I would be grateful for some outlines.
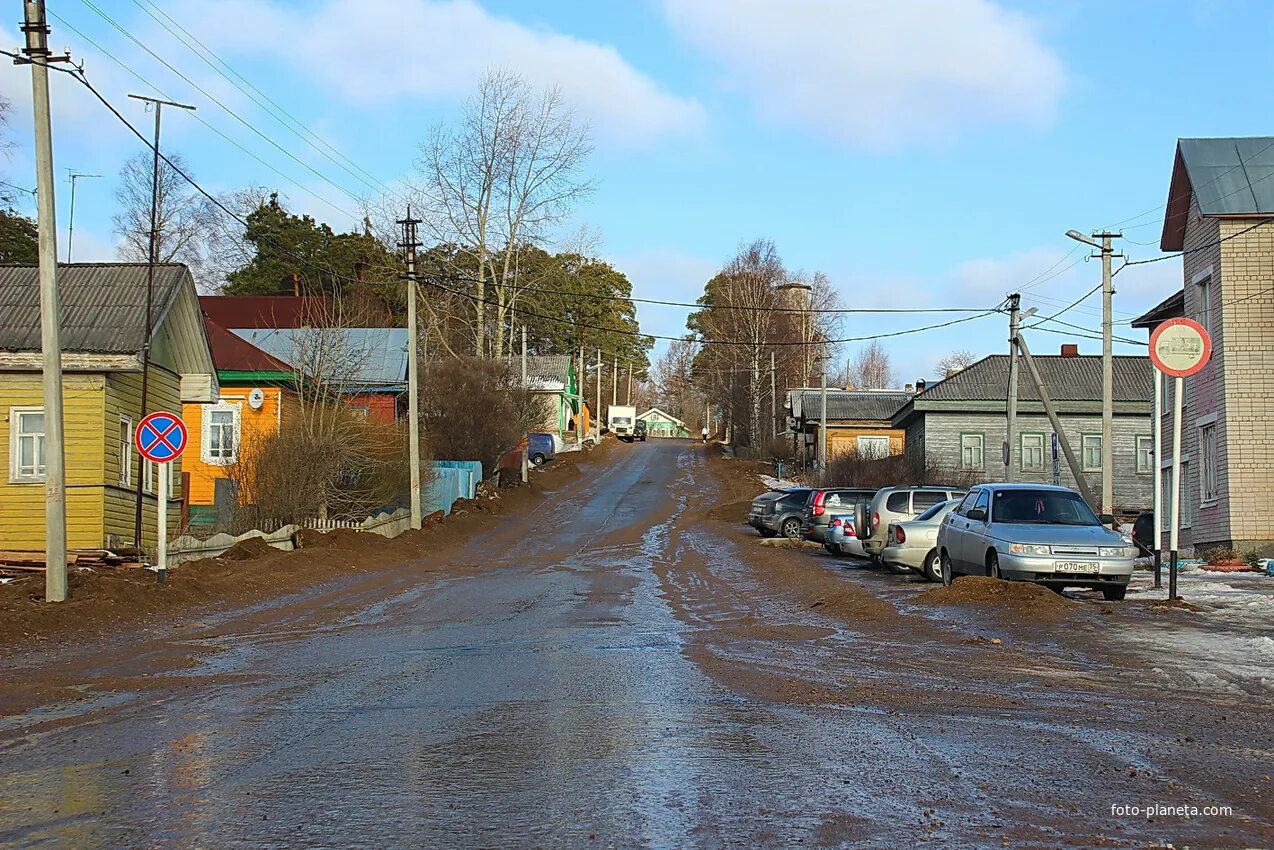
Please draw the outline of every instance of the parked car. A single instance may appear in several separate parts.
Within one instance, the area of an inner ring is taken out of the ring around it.
[[[638,419],[634,426],[633,438],[636,440],[645,442],[647,438],[647,422],[644,420]]]
[[[1137,551],[1130,539],[1104,526],[1114,518],[1097,516],[1075,491],[1062,487],[1028,484],[988,484],[975,486],[944,520],[937,537],[943,583],[949,585],[958,575],[978,575],[1040,583],[1059,591],[1069,586],[1099,589],[1108,601],[1124,599]]]
[[[960,499],[951,499],[933,506],[912,520],[893,521],[888,525],[885,535],[885,544],[881,554],[882,563],[898,571],[916,571],[929,581],[936,582],[942,580],[937,547],[937,535],[945,516],[959,504]]]
[[[883,532],[892,522],[912,519],[935,505],[964,495],[967,490],[943,485],[905,485],[880,489],[875,495],[870,505],[857,508],[855,518],[855,530],[869,558],[879,561],[886,542]]]
[[[752,501],[748,519],[748,524],[755,528],[763,537],[774,537],[780,535],[790,539],[801,539],[801,517],[810,490],[806,488],[791,488],[783,490],[771,491],[761,495]]]
[[[826,531],[832,516],[838,514],[853,513],[854,507],[858,502],[871,498],[876,490],[869,488],[838,487],[813,489],[809,494],[802,517],[802,533],[805,539],[827,546]]]
[[[858,558],[867,558],[861,542],[854,533],[854,517],[852,513],[832,515],[827,526],[825,548],[833,555]]]
[[[548,433],[529,433],[527,437],[527,448],[529,461],[536,466],[541,466],[545,463],[556,458],[556,450],[554,436]]]

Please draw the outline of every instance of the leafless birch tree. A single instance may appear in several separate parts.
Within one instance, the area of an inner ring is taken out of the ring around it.
[[[159,165],[156,256],[160,263],[178,262],[187,265],[197,280],[202,282],[206,263],[205,238],[217,225],[215,207],[197,191],[169,164],[161,159]],[[122,260],[145,263],[149,258],[152,194],[152,156],[143,151],[127,160],[121,170],[115,194],[117,205],[113,218],[114,232],[121,241],[116,252]],[[183,173],[190,174],[189,168],[178,153],[166,155]]]

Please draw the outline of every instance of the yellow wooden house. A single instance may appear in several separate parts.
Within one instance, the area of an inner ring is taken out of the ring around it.
[[[161,410],[181,415],[184,403],[207,404],[218,400],[218,383],[192,277],[184,264],[157,265],[153,283],[153,328],[146,410],[141,409],[142,366],[148,272],[145,263],[60,264],[58,274],[61,316],[68,547],[73,548],[119,548],[135,544],[135,508],[140,495],[143,508],[142,546],[155,545],[158,469],[139,457],[133,442],[133,430],[144,414]],[[44,499],[45,444],[37,270],[35,266],[0,266],[0,451],[6,456],[0,485],[0,550],[42,550],[45,544]],[[170,464],[169,528],[176,533],[181,527],[181,462]]]

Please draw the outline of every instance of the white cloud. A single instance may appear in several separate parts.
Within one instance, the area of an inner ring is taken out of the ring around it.
[[[704,285],[720,269],[720,262],[673,249],[654,249],[632,255],[610,258],[610,262],[630,279],[635,297],[682,302],[693,302],[703,294]],[[685,319],[690,312],[689,308],[642,304],[637,304],[637,313],[642,330],[647,333],[668,336],[680,336],[686,333]],[[656,350],[662,350],[662,342]]]
[[[666,13],[676,32],[723,64],[729,74],[728,85],[754,99],[761,116],[774,122],[809,127],[834,140],[872,148],[891,147],[918,140],[939,140],[966,127],[993,124],[1045,125],[1051,120],[1065,85],[1063,63],[1039,40],[1035,23],[1025,15],[1005,9],[990,0],[909,0],[903,3],[862,0],[664,0]]]
[[[697,101],[667,92],[627,62],[614,47],[539,28],[532,28],[490,13],[471,0],[393,0],[369,5],[362,0],[325,0],[315,8],[303,9],[253,0],[231,0],[214,4],[188,4],[181,17],[195,20],[204,41],[223,49],[257,55],[268,53],[310,74],[318,84],[349,103],[382,106],[407,99],[458,99],[468,95],[488,68],[503,67],[520,74],[536,85],[556,85],[599,134],[610,140],[641,145],[664,136],[697,132],[705,122],[704,110]]]

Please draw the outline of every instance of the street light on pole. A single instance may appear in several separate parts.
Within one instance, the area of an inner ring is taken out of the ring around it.
[[[72,170],[68,170],[71,189],[68,222],[67,261],[69,265],[72,261],[76,183],[77,179],[101,178],[102,175],[79,172]]]
[[[1113,309],[1113,283],[1112,260],[1115,255],[1112,248],[1112,239],[1121,237],[1120,232],[1094,231],[1089,237],[1073,229],[1065,232],[1069,238],[1096,249],[1102,261],[1102,283],[1103,305],[1102,332],[1102,381],[1103,385],[1102,408],[1102,440],[1101,445],[1102,475],[1101,514],[1113,514],[1113,362],[1112,339]]]

